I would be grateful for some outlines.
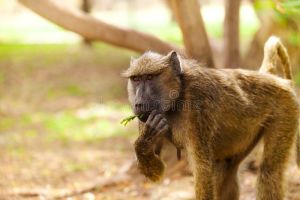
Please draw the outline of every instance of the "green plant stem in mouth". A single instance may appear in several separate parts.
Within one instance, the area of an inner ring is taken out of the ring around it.
[[[131,121],[135,119],[136,117],[140,117],[139,118],[143,116],[143,114],[139,114],[141,115],[136,115],[130,116],[126,118],[123,119],[120,123],[125,126]]]

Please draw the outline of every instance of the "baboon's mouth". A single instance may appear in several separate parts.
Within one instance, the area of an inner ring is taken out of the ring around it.
[[[138,116],[139,120],[143,122],[146,122],[150,114],[150,112],[145,112],[147,113],[143,113],[139,115]]]

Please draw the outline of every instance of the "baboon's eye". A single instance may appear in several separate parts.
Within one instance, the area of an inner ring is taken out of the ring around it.
[[[146,80],[152,80],[154,76],[152,75],[147,75],[146,78]]]
[[[131,79],[132,80],[136,82],[140,80],[138,76],[132,76]]]

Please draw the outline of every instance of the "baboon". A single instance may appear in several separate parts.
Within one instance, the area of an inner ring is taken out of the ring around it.
[[[282,200],[284,196],[284,187],[283,183],[284,173],[291,149],[295,140],[298,128],[299,107],[296,95],[291,83],[290,65],[287,59],[284,65],[287,79],[278,77],[266,72],[258,72],[239,69],[211,69],[200,66],[195,61],[187,59],[172,51],[166,56],[151,52],[147,52],[137,59],[132,59],[130,66],[123,75],[128,78],[128,94],[134,113],[139,116],[139,135],[134,144],[139,170],[152,181],[160,181],[164,171],[164,163],[154,151],[155,146],[160,137],[168,137],[177,148],[186,150],[188,158],[195,180],[195,192],[197,200],[235,200],[239,198],[239,190],[237,173],[239,165],[262,138],[264,143],[264,151],[257,186],[257,200]],[[283,52],[288,59],[286,51]]]

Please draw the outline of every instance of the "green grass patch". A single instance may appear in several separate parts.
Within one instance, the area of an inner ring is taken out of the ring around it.
[[[125,117],[132,115],[130,107],[120,103],[108,103],[106,104],[95,104],[77,109],[66,109],[62,111],[54,112],[33,112],[22,115],[18,117],[2,117],[0,121],[0,132],[9,131],[16,134],[11,134],[10,137],[12,144],[21,142],[25,138],[29,139],[42,138],[49,141],[60,141],[66,143],[74,141],[93,142],[98,141],[104,138],[119,136],[129,136],[136,132],[136,128],[133,122],[129,126],[125,127],[119,123]]]
[[[300,73],[299,70],[295,76],[295,82],[297,86],[300,86]]]
[[[68,162],[64,167],[66,171],[70,173],[74,173],[84,171],[88,169],[89,169],[89,167],[86,163],[72,162]]]
[[[72,58],[72,63],[83,61],[87,64],[92,63],[96,63],[100,64],[104,62],[107,63],[110,57],[119,57],[114,61],[120,63],[128,60],[128,56],[129,57],[136,54],[129,50],[118,48],[102,43],[97,43],[93,44],[93,48],[89,49],[85,49],[79,44],[25,44],[9,43],[1,44],[0,42],[0,61],[4,61],[13,60],[17,63],[27,61],[29,61],[25,63],[32,63],[30,66],[23,66],[30,69],[34,67],[32,66],[46,67],[52,64],[61,63],[67,58]],[[85,56],[82,55],[85,54]]]
[[[15,123],[15,119],[12,117],[1,117],[0,122],[0,132],[3,132],[9,130],[13,127]]]
[[[47,139],[51,141],[56,140],[64,142],[77,141],[86,141],[90,142],[100,140],[104,138],[115,136],[128,136],[134,132],[132,128],[133,126],[129,127],[125,127],[120,124],[121,119],[132,114],[129,107],[125,105],[116,103],[109,103],[107,104],[98,104],[75,110],[66,110],[54,113],[31,113],[21,117],[21,124],[19,127],[22,131],[24,136],[32,138],[37,137],[39,133],[43,132]],[[39,131],[33,127],[40,127]],[[12,124],[13,120],[9,122]],[[11,126],[5,126],[8,128]]]
[[[61,61],[63,57],[63,55],[65,55],[69,49],[70,45],[66,44],[25,44],[7,43],[5,44],[0,44],[0,61],[13,59],[16,62],[24,62],[24,61],[33,59],[37,60],[40,67],[47,66],[44,64],[49,64],[53,63],[48,61]]]
[[[11,145],[13,146],[8,146],[7,151],[10,155],[10,156],[15,157],[21,157],[23,158],[26,153],[27,153],[25,147],[20,145],[19,146]]]
[[[25,130],[24,132],[24,136],[28,138],[36,138],[38,135],[38,131],[34,129],[29,129],[31,130]]]
[[[85,92],[77,85],[68,85],[66,88],[67,91],[69,95],[74,96],[81,96],[85,94]]]

